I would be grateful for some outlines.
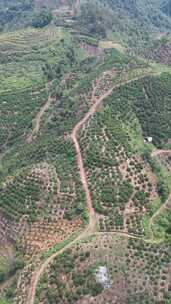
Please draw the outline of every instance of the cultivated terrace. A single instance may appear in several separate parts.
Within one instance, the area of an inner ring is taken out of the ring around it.
[[[141,0],[134,1],[128,0],[31,0],[0,0],[0,304],[171,304],[171,66],[171,2],[162,0],[153,1]]]

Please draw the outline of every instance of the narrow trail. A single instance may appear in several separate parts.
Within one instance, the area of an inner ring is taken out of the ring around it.
[[[64,252],[77,242],[92,234],[93,234],[94,224],[94,222],[91,222],[83,232],[75,239],[67,245],[57,252],[53,254],[41,265],[39,269],[34,272],[31,282],[29,291],[28,295],[27,304],[34,304],[36,292],[37,286],[39,282],[39,280],[41,276],[47,267],[54,259],[56,257]]]
[[[32,133],[33,135],[38,133],[38,132],[40,128],[41,119],[45,112],[45,110],[46,112],[54,99],[49,95],[47,102],[45,103],[37,114],[35,118],[35,126]]]
[[[150,229],[152,234],[152,238],[154,238],[152,227],[153,224],[155,220],[167,207],[171,206],[171,193],[168,198],[164,204],[162,204],[162,205],[153,215],[150,219],[149,224]]]
[[[164,204],[162,204],[160,208],[154,213],[150,219],[149,224],[149,226],[151,233],[152,240],[154,237],[152,227],[153,224],[156,218],[166,209],[168,205],[171,205],[171,193],[168,198]],[[162,154],[166,154],[171,153],[171,149],[169,150],[159,149],[155,149],[157,150],[154,150],[151,154],[152,157],[156,157],[162,155]]]
[[[41,265],[39,269],[34,272],[31,280],[30,287],[28,294],[27,304],[34,304],[37,286],[39,282],[41,276],[47,267],[54,259],[54,258],[58,256],[68,249],[74,244],[79,241],[87,237],[96,233],[96,223],[95,214],[92,202],[91,194],[89,189],[87,177],[83,162],[83,159],[80,147],[78,141],[77,137],[78,133],[81,128],[95,113],[102,102],[108,97],[112,94],[113,90],[118,88],[133,81],[143,78],[148,75],[146,72],[145,74],[135,77],[129,80],[124,80],[120,83],[116,84],[105,92],[102,96],[98,97],[99,98],[95,97],[95,91],[98,86],[98,81],[96,87],[93,88],[93,92],[92,97],[94,102],[90,109],[85,115],[81,121],[76,124],[71,134],[71,138],[75,147],[77,160],[77,164],[79,171],[80,177],[82,184],[86,197],[87,207],[89,214],[89,221],[88,225],[83,232],[81,232],[79,236],[63,248],[57,252],[53,254]],[[129,236],[127,233],[127,237]]]
[[[169,154],[170,153],[171,155],[171,149],[169,150],[170,149],[167,150],[161,149],[157,149],[153,151],[151,155],[153,157],[158,156],[162,154]]]
[[[51,104],[54,100],[50,94],[45,104],[41,107],[39,112],[37,114],[34,119],[34,123],[35,123],[34,127],[31,133],[27,138],[27,140],[26,138],[27,143],[31,143],[33,139],[33,138],[37,133],[38,135],[39,129],[40,131],[41,120],[44,114],[49,108]]]
[[[142,236],[140,236],[132,234],[127,233],[120,231],[112,231],[108,232],[96,232],[92,235],[97,236],[102,236],[107,234],[109,236],[114,236],[123,237],[129,239],[129,238],[137,240],[140,240],[146,243],[158,243],[153,239],[151,239],[147,238],[147,239]]]

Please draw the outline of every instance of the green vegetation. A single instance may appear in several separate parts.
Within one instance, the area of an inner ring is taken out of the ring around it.
[[[0,284],[4,283],[6,280],[12,276],[14,276],[17,272],[23,268],[25,264],[22,256],[18,254],[18,255],[12,252],[11,255],[12,256],[6,256],[6,258],[5,258],[2,256],[0,260]],[[4,251],[7,255],[8,255],[8,252]],[[1,250],[2,251],[3,251],[2,247]]]
[[[157,216],[152,227],[152,228],[154,232],[154,236],[159,239],[161,239],[170,244],[171,244],[171,228],[170,224],[171,218],[171,212],[170,201],[168,204],[168,208],[164,209],[162,213]]]
[[[1,299],[0,300],[0,304],[10,304],[10,303],[7,299],[3,298]]]
[[[30,0],[13,0],[12,2],[9,0],[0,0],[0,29],[3,30],[8,30],[12,28],[23,27],[28,25],[31,19],[33,13],[34,7],[34,1]]]
[[[171,178],[171,159],[169,151],[164,160],[162,155],[153,157],[152,150],[170,148],[171,130],[171,111],[170,98],[171,94],[170,47],[169,32],[171,28],[171,21],[169,11],[170,2],[139,0],[135,1],[129,0],[66,1],[52,0],[31,1],[27,0],[0,0],[0,211],[0,237],[2,241],[0,248],[0,290],[1,304],[21,303],[25,304],[33,273],[54,254],[56,257],[42,275],[37,291],[36,303],[59,304],[70,304],[83,301],[102,304],[112,301],[115,294],[117,303],[169,303],[171,296],[170,276],[171,210],[169,197]],[[87,208],[85,192],[82,185],[75,144],[71,135],[72,130],[93,111],[93,104],[102,101],[95,112],[79,129],[77,138],[92,200],[95,216],[89,213],[91,208]],[[101,271],[106,279],[105,284],[100,278]],[[76,242],[80,233],[80,241]],[[64,253],[58,256],[59,251]]]
[[[63,75],[82,58],[84,58],[84,52],[81,52],[78,48],[78,44],[72,37],[70,33],[66,31],[62,32],[52,27],[44,30],[37,30],[29,29],[23,32],[19,31],[14,34],[3,34],[0,38],[0,51],[2,48],[0,83],[0,110],[3,114],[0,125],[1,126],[0,145],[1,152],[5,148],[9,147],[15,143],[24,136],[31,131],[32,125],[32,121],[40,107],[47,101],[50,91],[45,87],[46,82],[56,78],[55,87],[58,85]],[[13,47],[12,49],[8,46],[12,43]],[[10,54],[5,54],[7,50]],[[50,41],[47,44],[46,40]]]
[[[94,268],[90,267],[85,270],[87,271],[77,273],[73,271],[75,265],[79,260],[82,265],[90,256],[90,252],[84,252],[79,255],[78,254],[72,255],[70,249],[62,255],[54,260],[54,262],[50,270],[51,276],[49,279],[46,274],[41,282],[42,286],[37,290],[37,295],[41,295],[42,287],[46,286],[47,283],[50,279],[50,284],[52,284],[53,288],[47,290],[45,296],[47,299],[48,303],[55,303],[56,299],[60,303],[64,302],[69,303],[75,303],[75,301],[81,299],[83,295],[91,295],[94,297],[101,293],[103,289],[102,285],[95,280],[94,272]],[[68,290],[67,285],[62,281],[62,276],[68,276],[68,279],[72,280],[73,287],[75,291],[73,294],[71,290]]]
[[[142,83],[137,83],[134,87],[132,93],[133,97],[135,98],[134,105],[136,113],[140,121],[143,130],[144,136],[153,136],[153,141],[156,146],[161,147],[166,144],[171,135],[170,114],[171,109],[170,106],[169,97],[171,93],[170,88],[171,78],[169,74],[163,74],[159,77],[153,78],[148,78],[144,79]]]
[[[81,3],[81,7],[80,12],[77,17],[75,27],[85,33],[93,36],[108,37],[109,39],[113,38],[114,41],[119,42],[130,45],[134,48],[142,50],[142,48],[150,45],[153,38],[152,32],[160,30],[167,32],[171,27],[171,21],[169,17],[163,13],[162,6],[163,1],[158,1],[152,2],[147,0],[139,1],[107,0],[95,1],[97,2],[84,1]]]
[[[39,284],[37,292],[36,303],[39,303],[40,299],[46,299],[48,303],[55,303],[56,298],[61,303],[65,301],[67,303],[73,303],[77,300],[88,300],[92,298],[102,304],[106,298],[110,300],[110,286],[115,289],[115,296],[118,302],[124,297],[126,303],[155,303],[158,298],[160,287],[160,298],[164,301],[170,297],[170,292],[167,288],[169,280],[169,271],[168,267],[170,259],[170,247],[166,245],[160,244],[161,245],[146,243],[141,240],[120,238],[106,235],[96,237],[95,239],[73,245],[72,250],[68,250],[63,254],[55,259],[50,267],[49,271],[46,271]],[[107,284],[108,288],[101,284],[97,276],[102,266],[105,279],[102,284]]]
[[[0,207],[4,215],[8,220],[12,221],[14,220],[18,222],[21,218],[22,215],[29,215],[30,221],[34,221],[36,217],[37,211],[37,206],[38,201],[43,199],[47,199],[46,194],[47,193],[43,193],[43,188],[41,184],[41,180],[40,180],[30,172],[25,170],[25,172],[23,172],[19,175],[15,177],[13,181],[0,189],[1,196],[0,203]]]
[[[38,92],[40,86],[46,83],[47,79],[45,71],[47,66],[56,66],[56,75],[59,81],[62,74],[67,72],[73,64],[74,65],[80,58],[84,58],[84,53],[79,48],[79,44],[70,33],[69,31],[57,29],[53,25],[48,28],[42,29],[34,29],[30,28],[24,31],[17,31],[14,33],[1,34],[0,39],[0,47],[1,57],[0,61],[1,65],[1,71],[0,78],[1,82],[0,89],[1,94],[6,92],[15,90],[16,93],[27,88],[37,87]],[[75,57],[75,62],[70,54],[71,49]],[[59,72],[60,66],[63,70]]]
[[[162,76],[145,77],[141,80],[135,81],[118,89],[107,99],[102,107],[94,116],[86,128],[80,134],[80,140],[85,163],[89,178],[89,185],[92,192],[94,209],[101,215],[106,216],[100,218],[99,225],[102,231],[128,230],[130,233],[142,235],[144,233],[143,224],[143,213],[147,213],[151,214],[151,204],[158,194],[164,204],[169,194],[170,173],[166,172],[149,157],[150,153],[143,154],[143,159],[140,157],[144,149],[147,150],[148,144],[143,143],[142,130],[145,136],[152,136],[155,144],[160,146],[165,145],[170,137],[170,124],[169,115],[170,75],[160,75]],[[157,94],[156,88],[161,91],[161,95]],[[153,176],[154,173],[157,177],[157,182]],[[156,122],[156,115],[158,118]]]
[[[36,13],[34,17],[33,18],[32,22],[32,26],[36,28],[41,28],[47,26],[51,22],[53,17],[52,16],[51,12],[47,10],[43,9],[45,10],[43,10],[40,12]]]

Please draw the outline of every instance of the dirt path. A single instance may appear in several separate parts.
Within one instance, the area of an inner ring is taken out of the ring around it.
[[[149,223],[149,227],[151,232],[151,238],[154,238],[152,227],[153,224],[156,218],[157,217],[166,209],[168,205],[171,205],[171,193],[168,198],[164,204],[162,204],[162,205],[153,215],[150,219]],[[152,157],[161,156],[159,155],[171,153],[171,150],[157,149],[155,150],[154,150],[151,154]]]
[[[153,231],[152,229],[152,225],[153,225],[155,220],[167,207],[171,206],[171,193],[168,198],[164,204],[162,204],[162,206],[154,213],[149,222],[149,226],[151,233],[151,238],[154,239]]]
[[[143,75],[138,76],[129,80],[124,80],[120,83],[116,84],[105,92],[101,97],[97,98],[95,96],[95,91],[99,85],[97,81],[96,89],[94,86],[92,95],[93,97],[93,104],[90,109],[86,114],[81,121],[77,123],[73,130],[71,134],[71,138],[74,144],[76,152],[77,159],[77,163],[83,188],[86,195],[87,206],[89,213],[89,223],[86,229],[75,239],[73,241],[57,252],[53,254],[41,265],[39,269],[35,271],[32,278],[28,295],[27,304],[34,304],[37,286],[41,276],[46,268],[54,259],[56,257],[61,254],[75,243],[95,233],[96,224],[95,213],[93,207],[92,200],[88,184],[86,173],[84,166],[80,147],[78,141],[77,137],[78,133],[81,128],[95,113],[102,102],[108,97],[112,94],[113,90],[118,88],[121,86],[142,78],[147,75],[147,73]]]
[[[54,100],[55,99],[50,96],[52,95],[49,95],[48,99],[44,105],[40,108],[40,111],[39,111],[34,119],[34,127],[31,133],[27,138],[27,140],[26,138],[27,143],[31,143],[33,139],[33,138],[37,133],[38,135],[39,129],[40,131],[40,126],[42,117],[44,114],[49,108],[51,104]]]
[[[171,153],[171,149],[169,150],[159,149],[157,149],[153,151],[151,155],[153,157],[158,156],[162,154],[166,154]]]

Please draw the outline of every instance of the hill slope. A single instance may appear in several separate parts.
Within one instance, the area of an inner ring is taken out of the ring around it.
[[[171,242],[170,237],[171,145],[171,112],[170,99],[171,95],[170,40],[170,17],[165,14],[163,1],[143,1],[99,0],[95,2],[83,1],[5,1],[0,0],[0,13],[4,19],[0,36],[0,208],[0,288],[1,302],[6,304],[63,303],[68,304],[103,303],[169,303],[171,298],[170,287],[170,250]],[[48,25],[44,20],[49,16]],[[12,25],[13,31],[7,29]]]

